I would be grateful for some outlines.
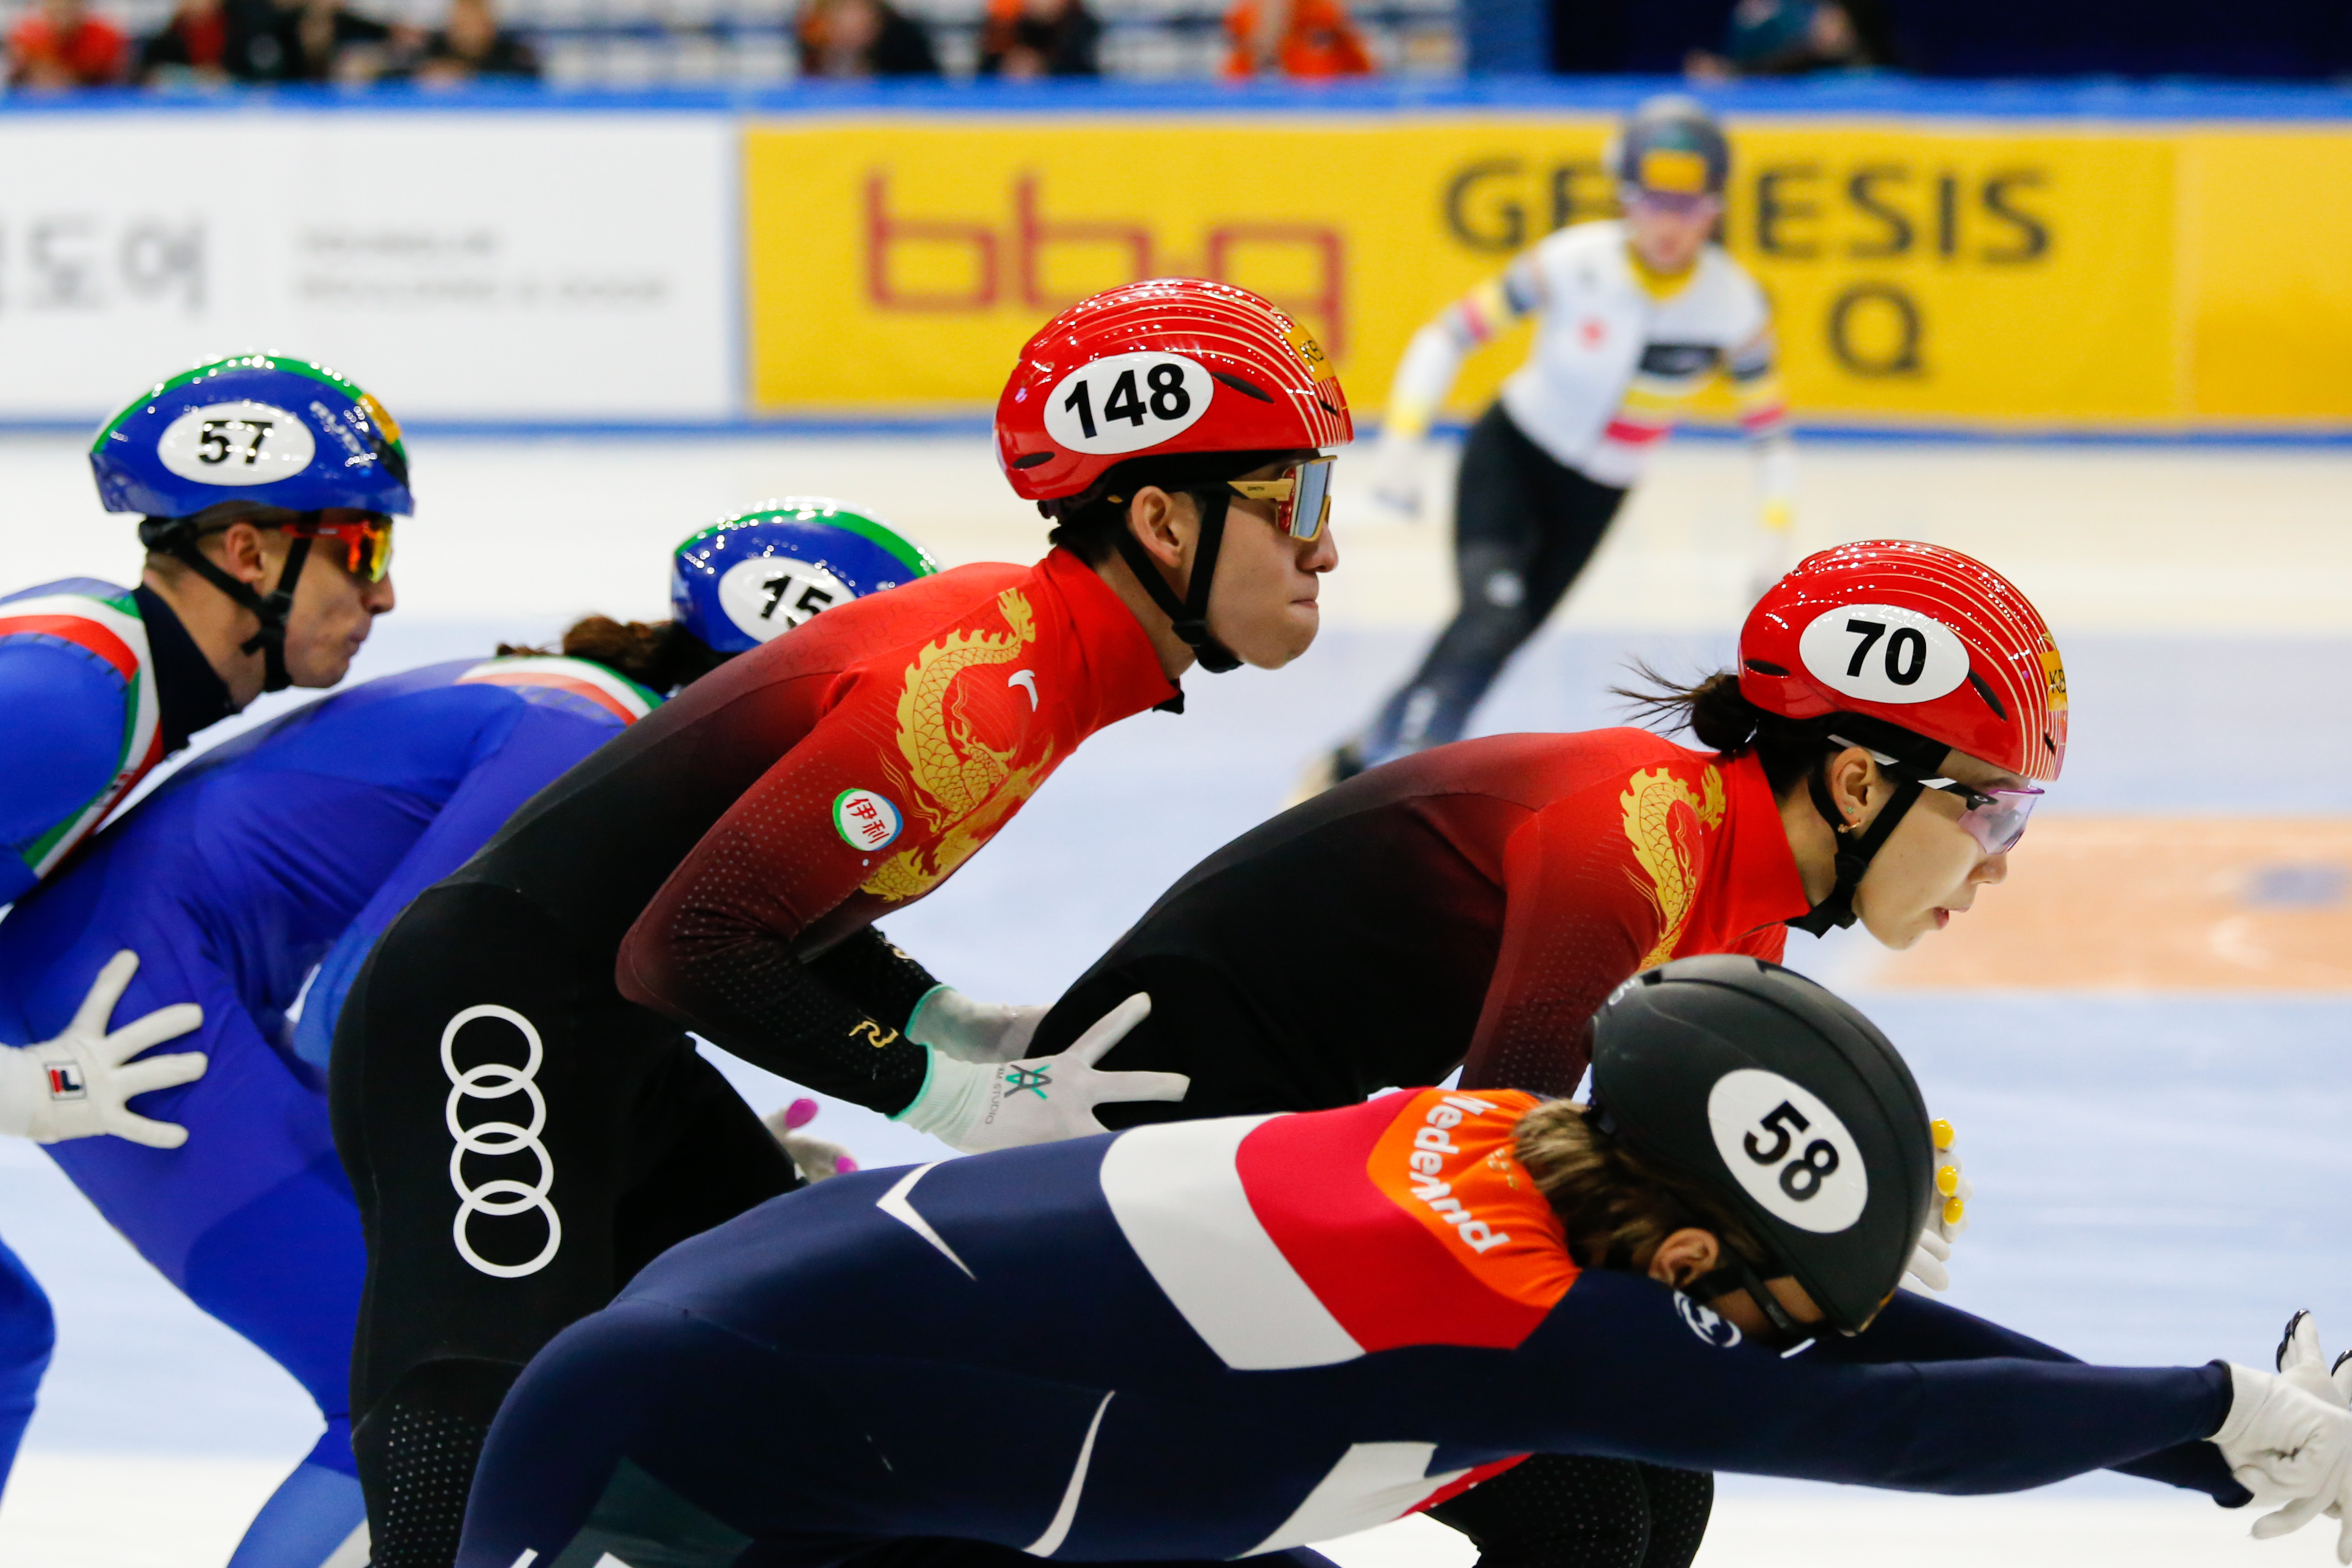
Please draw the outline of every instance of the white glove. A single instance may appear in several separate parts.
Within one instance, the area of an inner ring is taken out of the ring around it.
[[[2352,1485],[2352,1414],[2332,1394],[2316,1394],[2299,1378],[2264,1373],[2231,1363],[2232,1400],[2229,1415],[2210,1439],[2220,1448],[2231,1474],[2262,1504],[2285,1504],[2255,1521],[2252,1531],[2256,1539],[2271,1539],[2294,1531],[2323,1510],[2339,1513]],[[2338,1562],[2352,1565],[2352,1521],[2339,1531]]]
[[[1409,520],[1417,520],[1422,512],[1423,499],[1424,440],[1417,437],[1384,434],[1372,458],[1370,483],[1372,500],[1385,510]]]
[[[963,1152],[978,1152],[1107,1132],[1093,1112],[1097,1105],[1139,1100],[1181,1100],[1191,1081],[1186,1075],[1158,1072],[1099,1072],[1092,1065],[1150,1012],[1150,996],[1137,993],[1095,1024],[1062,1054],[994,1064],[963,1062],[929,1047],[929,1072],[917,1098],[893,1119],[934,1135]]]
[[[904,1032],[908,1039],[960,1061],[992,1064],[1011,1062],[1023,1057],[1048,1007],[977,1002],[945,984],[936,986],[919,1002]]]
[[[1954,1241],[1968,1227],[1967,1206],[1974,1189],[1964,1174],[1956,1147],[1956,1136],[1949,1122],[1939,1119],[1930,1125],[1936,1151],[1933,1184],[1937,1206],[1922,1235],[1901,1283],[1917,1292],[1942,1292],[1949,1288],[1948,1264]]]
[[[151,1013],[110,1033],[107,1029],[115,1006],[139,967],[137,954],[124,949],[105,964],[66,1029],[48,1042],[20,1047],[0,1047],[0,1131],[47,1143],[109,1133],[155,1148],[173,1149],[186,1142],[185,1128],[136,1115],[125,1108],[131,1097],[192,1081],[206,1071],[207,1058],[200,1052],[173,1053],[133,1063],[130,1058],[202,1026],[203,1009],[193,1003],[173,1004]]]
[[[2352,1407],[2352,1352],[2339,1357],[2331,1368],[2326,1358],[2313,1317],[2306,1311],[2297,1311],[2288,1321],[2275,1357],[2282,1379],[2322,1398]],[[2282,1509],[2280,1521],[2271,1533],[2284,1533],[2305,1523],[2322,1500],[2316,1498]],[[2324,1510],[2328,1516],[2341,1520],[2346,1512],[2341,1500],[2326,1503]]]
[[[800,1098],[763,1119],[765,1125],[793,1163],[805,1183],[813,1184],[860,1169],[857,1163],[845,1147],[798,1131],[818,1114],[821,1108],[814,1099]]]

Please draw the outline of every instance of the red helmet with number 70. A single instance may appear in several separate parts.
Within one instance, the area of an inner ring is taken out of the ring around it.
[[[1132,283],[1095,295],[1050,321],[1024,347],[999,400],[994,424],[998,461],[1016,494],[1044,504],[1083,498],[1110,468],[1133,459],[1227,451],[1325,449],[1352,441],[1352,424],[1336,373],[1312,335],[1266,300],[1236,286],[1191,279],[1160,279]]]
[[[2021,592],[1994,570],[1956,551],[1914,541],[1866,541],[1810,555],[1771,587],[1750,611],[1740,637],[1740,692],[1756,706],[1796,721],[1844,712],[1869,715],[2032,781],[2054,781],[2062,770],[2068,730],[2067,687],[2059,650],[2042,617]]]

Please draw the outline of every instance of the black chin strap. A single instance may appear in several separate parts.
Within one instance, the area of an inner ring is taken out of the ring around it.
[[[1873,858],[1926,787],[1914,779],[1895,777],[1894,794],[1867,829],[1855,838],[1831,797],[1822,767],[1816,765],[1808,777],[1809,794],[1817,811],[1840,837],[1840,847],[1834,861],[1836,879],[1831,891],[1804,915],[1786,921],[1786,925],[1819,937],[1832,928],[1845,929],[1856,921],[1853,898]]]
[[[263,652],[265,666],[265,692],[283,690],[292,683],[285,661],[285,637],[294,591],[312,543],[310,533],[295,531],[275,587],[266,597],[215,565],[198,547],[200,534],[194,518],[146,518],[138,527],[142,543],[151,550],[163,551],[183,563],[236,604],[256,615],[258,625],[256,633],[238,647],[241,653]],[[314,523],[321,514],[315,511],[296,514],[299,522]]]
[[[1129,528],[1122,527],[1116,537],[1119,551],[1149,596],[1170,617],[1174,634],[1193,650],[1200,667],[1208,673],[1223,673],[1238,668],[1242,661],[1211,634],[1205,618],[1232,494],[1223,484],[1192,492],[1200,510],[1200,535],[1184,598],[1180,599],[1168,584],[1159,567]]]

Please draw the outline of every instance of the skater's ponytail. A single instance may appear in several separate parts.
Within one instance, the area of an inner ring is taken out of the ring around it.
[[[582,617],[565,631],[557,650],[500,644],[499,656],[549,656],[555,653],[600,664],[635,682],[664,695],[685,686],[726,662],[731,656],[713,649],[676,620],[623,623],[599,614]]]
[[[1724,669],[1686,686],[1670,679],[1639,658],[1630,664],[1638,684],[1610,688],[1612,694],[1626,699],[1643,721],[1663,721],[1665,730],[1685,729],[1702,744],[1731,759],[1753,751],[1776,796],[1786,799],[1834,744],[1828,736],[1835,720],[1829,716],[1801,721],[1787,719],[1755,705],[1741,693],[1737,672]]]
[[[1713,1234],[1725,1249],[1762,1267],[1769,1256],[1746,1226],[1708,1194],[1648,1163],[1595,1125],[1581,1104],[1553,1099],[1528,1112],[1516,1126],[1514,1152],[1559,1218],[1573,1258],[1581,1266],[1629,1270],[1675,1230],[1696,1227]]]

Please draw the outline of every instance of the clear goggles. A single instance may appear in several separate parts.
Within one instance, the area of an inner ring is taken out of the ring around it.
[[[1989,856],[2007,853],[2021,839],[2035,805],[2044,793],[2040,787],[2023,784],[1980,790],[1948,778],[1926,775],[1900,764],[1895,759],[1865,745],[1883,771],[1959,798],[1964,805],[1959,824]],[[1860,744],[1832,733],[1830,740],[1840,745]]]
[[[1300,542],[1312,542],[1320,536],[1328,521],[1334,456],[1323,456],[1298,463],[1281,478],[1265,480],[1228,480],[1228,489],[1245,500],[1273,501],[1276,507],[1276,526]]]
[[[1959,824],[1989,855],[2000,855],[2012,848],[2021,839],[2034,805],[2043,793],[2039,787],[2028,786],[1980,791],[1952,780],[1921,780],[1930,788],[1958,795],[1965,805]]]

